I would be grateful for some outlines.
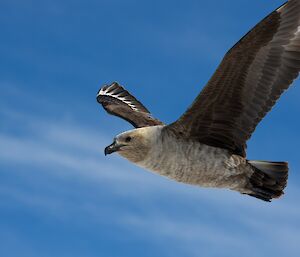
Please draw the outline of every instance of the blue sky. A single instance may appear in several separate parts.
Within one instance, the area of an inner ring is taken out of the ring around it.
[[[33,0],[29,1],[11,0],[1,0],[0,5],[0,90],[0,256],[11,257],[99,257],[208,256],[252,257],[275,256],[300,256],[300,215],[299,196],[300,192],[299,133],[300,85],[299,81],[282,97],[274,109],[258,127],[248,146],[248,158],[290,162],[290,173],[289,184],[284,197],[270,204],[226,190],[203,189],[177,183],[138,168],[117,156],[104,157],[103,150],[116,134],[131,128],[129,124],[106,114],[96,102],[95,97],[100,85],[114,81],[120,82],[149,108],[158,117],[167,123],[176,120],[193,100],[214,71],[226,51],[255,24],[284,1],[236,0],[203,1],[183,0],[176,1],[106,0],[91,1],[75,0]]]

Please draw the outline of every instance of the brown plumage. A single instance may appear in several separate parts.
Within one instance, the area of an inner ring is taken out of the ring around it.
[[[300,0],[291,0],[270,14],[249,32],[227,53],[213,76],[188,110],[174,123],[169,126],[181,131],[187,137],[209,145],[228,149],[234,153],[246,157],[246,143],[260,121],[272,107],[283,92],[298,75],[300,67],[300,34],[294,35],[299,31],[300,19]]]
[[[163,123],[157,119],[154,118],[144,105],[140,102],[126,90],[116,82],[115,82],[110,85],[106,85],[100,89],[97,95],[97,100],[105,109],[109,114],[115,115],[120,117],[131,123],[135,128],[145,127],[149,126],[162,125]]]
[[[246,143],[254,131],[257,125],[274,105],[283,92],[289,87],[299,74],[300,68],[300,0],[290,0],[277,9],[260,22],[227,52],[218,68],[205,87],[185,113],[175,122],[166,126],[160,121],[152,117],[150,113],[140,102],[121,86],[116,83],[102,88],[97,95],[97,101],[111,114],[116,115],[128,121],[138,129],[122,133],[116,137],[115,142],[104,150],[106,154],[119,151],[122,156],[139,165],[180,182],[208,187],[228,188],[267,201],[281,196],[287,183],[288,173],[288,163],[282,162],[248,161],[246,157]]]

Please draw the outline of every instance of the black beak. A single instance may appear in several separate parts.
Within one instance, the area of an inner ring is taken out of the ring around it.
[[[111,154],[119,150],[120,149],[120,145],[117,144],[115,140],[111,145],[107,146],[104,151],[105,156],[109,154]]]

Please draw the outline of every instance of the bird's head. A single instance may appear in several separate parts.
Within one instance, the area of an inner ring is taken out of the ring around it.
[[[116,136],[112,144],[106,147],[104,151],[105,155],[107,155],[116,152],[125,158],[132,162],[137,163],[141,161],[145,158],[152,147],[155,143],[160,133],[160,126],[155,126],[149,127],[140,128],[124,132]]]

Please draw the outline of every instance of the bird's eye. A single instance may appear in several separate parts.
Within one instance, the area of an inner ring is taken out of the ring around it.
[[[132,138],[129,136],[125,138],[125,142],[130,142]]]

